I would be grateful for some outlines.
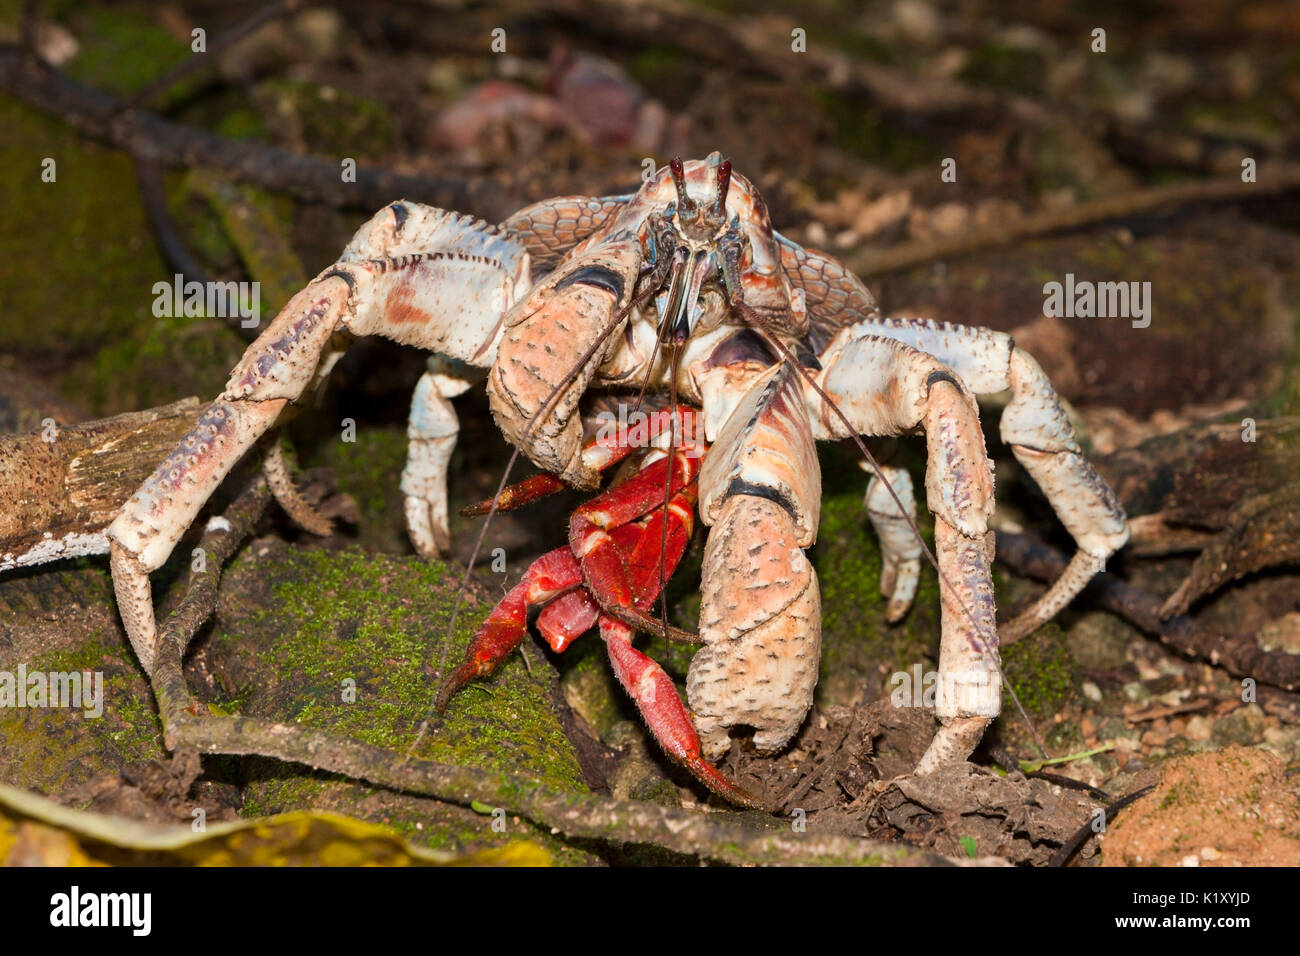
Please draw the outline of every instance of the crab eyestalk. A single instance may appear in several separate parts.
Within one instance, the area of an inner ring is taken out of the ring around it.
[[[670,163],[670,168],[678,196],[679,212],[683,220],[692,219],[697,215],[698,205],[689,195],[687,191],[683,162],[679,157],[674,157]]]
[[[731,165],[729,160],[723,160],[717,168],[717,193],[716,198],[710,209],[710,217],[720,222],[725,221],[725,205],[730,183],[731,173]]]

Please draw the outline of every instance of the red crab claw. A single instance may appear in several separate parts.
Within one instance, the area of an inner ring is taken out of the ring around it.
[[[671,679],[660,665],[631,645],[632,628],[603,615],[600,628],[616,676],[636,705],[652,734],[670,758],[682,766],[709,789],[735,804],[756,809],[769,809],[759,800],[733,783],[702,755],[700,740],[687,709],[680,699]]]
[[[492,611],[476,633],[460,665],[445,678],[436,696],[435,705],[440,714],[445,709],[452,696],[473,678],[493,674],[504,659],[522,642],[527,632],[527,607],[544,603],[582,584],[581,569],[568,548],[558,548],[537,559],[529,568],[522,579]]]
[[[537,630],[556,653],[563,652],[580,636],[596,625],[600,612],[599,606],[584,588],[578,588],[559,596],[545,606],[536,621]]]

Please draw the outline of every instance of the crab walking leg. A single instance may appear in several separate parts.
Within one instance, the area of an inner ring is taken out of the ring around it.
[[[429,559],[445,555],[450,547],[447,483],[448,467],[457,442],[460,423],[450,399],[465,392],[472,383],[453,373],[447,361],[440,355],[429,359],[429,368],[421,377],[414,390],[408,424],[408,453],[400,484],[405,500],[405,514],[409,536],[418,553]]]
[[[928,453],[926,476],[927,503],[935,518],[936,554],[941,582],[942,629],[936,710],[942,725],[921,763],[923,771],[968,756],[989,722],[999,713],[1001,692],[991,572],[991,539],[987,524],[993,508],[993,481],[975,402],[952,371],[936,358],[889,338],[839,338],[825,354],[820,384],[856,429],[868,435],[895,435],[921,428],[926,436]],[[822,438],[846,438],[845,425],[811,388],[807,396]]]
[[[263,470],[275,499],[297,524],[312,534],[324,537],[332,533],[332,521],[320,513],[303,498],[291,475],[284,448],[277,433],[273,435],[263,460]]]
[[[492,360],[501,314],[528,285],[528,256],[518,244],[483,223],[413,203],[399,202],[383,209],[358,231],[339,260],[294,297],[245,353],[222,392],[192,430],[125,505],[107,532],[111,542],[111,564],[120,612],[136,654],[147,672],[152,670],[156,629],[148,574],[162,565],[214,490],[245,453],[274,424],[287,406],[319,380],[322,369],[336,358],[335,333],[376,334],[482,365]]]
[[[716,758],[730,747],[729,729],[740,724],[754,728],[754,745],[763,751],[779,749],[794,735],[810,708],[818,671],[820,647],[820,601],[815,574],[803,551],[815,538],[820,502],[820,473],[799,374],[781,364],[756,375],[722,427],[705,461],[700,477],[701,517],[711,527],[704,555],[700,631],[703,644],[688,670],[687,693],[707,757]]]
[[[652,734],[667,754],[711,790],[742,806],[761,807],[760,803],[725,777],[703,754],[700,737],[686,707],[682,702],[671,679],[660,665],[632,645],[633,628],[602,614],[600,621],[600,631],[616,676],[637,707]]]
[[[502,662],[523,640],[528,631],[528,609],[582,585],[582,570],[567,547],[548,552],[529,565],[522,580],[509,591],[479,628],[465,653],[465,658],[443,681],[435,702],[439,713],[445,710],[453,695],[476,677],[484,677],[495,672]]]
[[[1061,611],[1105,564],[1107,558],[1127,542],[1129,533],[1126,517],[1112,490],[1083,455],[1056,392],[1036,361],[1005,333],[923,319],[876,319],[853,326],[851,336],[880,335],[901,341],[934,356],[950,367],[975,395],[1011,390],[1012,398],[1001,418],[1000,433],[1022,466],[1045,493],[1052,507],[1079,547],[1065,571],[1033,606],[1000,629],[1004,641],[1022,638]]]
[[[992,530],[977,538],[967,537],[938,515],[935,519],[935,555],[947,581],[941,587],[941,632],[936,713],[942,724],[916,768],[916,774],[925,775],[947,764],[967,759],[979,743],[987,727],[1000,711],[1001,689],[993,594],[989,573],[994,551],[994,536]],[[969,615],[974,615],[974,629]]]
[[[916,507],[912,481],[906,469],[880,465],[885,481],[873,474],[869,481],[863,503],[880,544],[882,556],[881,592],[887,597],[886,619],[892,623],[902,619],[911,605],[918,587],[923,550],[914,530]],[[901,512],[894,496],[904,507]],[[892,487],[894,495],[888,491]]]

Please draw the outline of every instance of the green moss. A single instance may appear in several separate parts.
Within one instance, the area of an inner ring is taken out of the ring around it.
[[[428,668],[437,667],[458,578],[442,564],[370,554],[354,548],[335,552],[277,545],[272,556],[244,553],[229,567],[210,652],[222,677],[218,705],[245,713],[328,731],[403,754],[412,746],[436,689]],[[456,695],[445,715],[434,720],[416,755],[434,761],[526,775],[553,789],[586,792],[576,755],[564,734],[554,706],[555,677],[545,663],[534,661],[532,674],[519,655],[512,655],[492,678],[473,683]],[[261,760],[246,788],[245,814],[260,815],[303,806],[328,808],[390,823],[412,840],[450,849],[499,843],[524,831],[554,850],[576,853],[520,822],[501,834],[491,828],[492,819],[432,801],[379,792],[361,785]],[[462,610],[447,659],[457,664],[489,605],[480,598]]]
[[[831,126],[831,135],[839,148],[874,163],[879,163],[894,172],[900,173],[926,163],[937,163],[942,154],[938,144],[923,138],[887,119],[885,115],[861,98],[807,85],[803,92],[818,105]]]
[[[1066,634],[1056,622],[1048,622],[1027,638],[1003,650],[1003,666],[1005,674],[1023,705],[1032,717],[1040,719],[1049,717],[1059,712],[1072,697],[1077,678],[1074,661],[1071,655]],[[1004,691],[1003,713],[1014,713],[1014,707],[1009,695]]]
[[[0,206],[6,210],[0,233],[0,308],[0,351],[38,360],[90,354],[109,343],[128,337],[151,319],[152,284],[168,274],[158,255],[140,203],[130,162],[124,155],[87,145],[60,123],[0,96],[0,165],[9,173],[0,179]],[[42,182],[42,159],[55,160],[55,182]]]
[[[180,62],[198,54],[192,52],[190,44],[181,41],[157,25],[150,7],[127,4],[108,7],[84,6],[69,16],[68,23],[79,41],[79,53],[66,64],[65,70],[73,79],[104,91],[124,96],[137,92]],[[180,81],[150,106],[165,110],[168,104],[180,101],[193,94],[202,80],[190,77]]]
[[[386,108],[377,101],[336,87],[324,87],[301,81],[274,79],[258,84],[256,94],[269,111],[285,124],[285,131],[290,138],[310,145],[312,151],[326,155],[377,160],[389,152],[394,136],[394,122]]]
[[[328,466],[337,478],[339,490],[353,496],[360,510],[357,539],[365,547],[399,553],[410,549],[403,522],[404,505],[399,485],[407,454],[406,429],[396,425],[381,427],[358,427],[353,442],[342,440],[343,425],[339,422],[302,454],[303,467]],[[310,422],[303,426],[319,427],[320,422]]]
[[[818,540],[810,554],[821,588],[823,647],[817,698],[821,705],[844,703],[860,695],[866,683],[883,684],[881,673],[911,669],[917,662],[932,668],[940,635],[938,590],[932,570],[923,569],[915,603],[903,621],[893,626],[885,621],[886,600],[880,591],[881,560],[878,543],[862,503],[868,477],[857,465],[855,457],[835,446],[822,447],[823,495]],[[932,544],[932,525],[927,515],[917,521],[928,543]],[[908,467],[912,467],[915,450],[906,449]]]
[[[129,337],[104,347],[90,361],[81,363],[62,377],[61,391],[86,405],[96,414],[107,415],[126,410],[156,406],[195,394],[205,400],[219,393],[248,344],[224,319],[180,316],[148,316]]]
[[[103,679],[102,716],[85,716],[85,708],[0,708],[0,780],[35,791],[56,795],[99,774],[119,773],[130,766],[165,757],[159,720],[153,709],[150,690],[117,624],[107,568],[101,563],[69,563],[62,567],[12,576],[0,582],[0,627],[10,638],[0,643],[0,669],[14,674],[21,665],[28,672],[99,672]]]

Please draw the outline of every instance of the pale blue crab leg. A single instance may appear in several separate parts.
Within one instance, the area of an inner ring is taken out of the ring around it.
[[[1003,641],[1016,641],[1058,614],[1105,564],[1106,560],[1127,542],[1129,533],[1126,517],[1111,489],[1082,454],[1068,418],[1051,383],[1031,355],[1015,346],[1011,335],[987,329],[914,318],[871,319],[854,325],[852,336],[879,335],[893,338],[934,356],[951,368],[976,396],[1010,390],[1013,395],[1000,420],[1000,436],[1045,495],[1079,548],[1064,572],[1030,608],[1000,629]]]
[[[137,656],[147,672],[154,664],[156,629],[148,574],[162,565],[220,482],[286,409],[320,379],[322,364],[336,357],[329,345],[336,333],[375,334],[483,366],[491,362],[504,314],[529,287],[529,258],[521,245],[485,223],[414,203],[398,202],[383,209],[358,231],[341,258],[294,297],[247,350],[225,388],[189,434],[131,498],[109,528],[112,569],[120,612]]]
[[[868,334],[854,338],[854,326],[836,339],[823,356],[819,384],[860,435],[899,435],[922,429],[927,440],[928,459],[925,480],[928,506],[935,518],[935,553],[941,584],[941,636],[936,713],[942,725],[916,770],[925,773],[945,763],[966,758],[1000,709],[1001,686],[991,573],[992,535],[987,526],[993,509],[993,481],[975,402],[955,372],[935,357],[892,339]],[[806,395],[818,439],[848,438],[848,428],[814,389],[809,388]]]

